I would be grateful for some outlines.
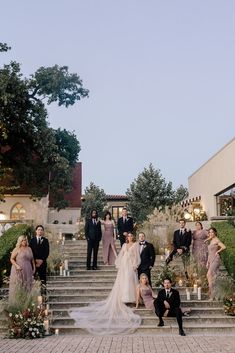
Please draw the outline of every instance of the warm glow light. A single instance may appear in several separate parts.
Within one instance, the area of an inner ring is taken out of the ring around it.
[[[200,214],[200,209],[198,208],[194,208],[194,213],[198,215]]]
[[[184,214],[184,218],[187,220],[189,220],[191,217],[190,213],[186,212]]]
[[[6,218],[5,214],[1,211],[0,212],[0,221],[6,220]]]

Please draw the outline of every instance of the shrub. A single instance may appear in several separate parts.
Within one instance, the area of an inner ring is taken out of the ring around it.
[[[235,279],[235,227],[227,222],[212,222],[211,226],[216,228],[217,230],[219,239],[226,245],[226,250],[221,253],[221,257],[225,267],[230,275]]]
[[[9,276],[11,267],[10,258],[10,254],[14,248],[16,244],[17,240],[20,235],[27,235],[29,240],[30,239],[34,232],[33,228],[30,226],[26,224],[18,224],[7,230],[0,238],[0,287],[2,284],[3,280],[3,276],[5,275]]]

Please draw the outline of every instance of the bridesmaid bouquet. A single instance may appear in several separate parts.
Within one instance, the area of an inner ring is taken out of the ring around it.
[[[226,296],[224,299],[224,305],[225,313],[228,315],[235,316],[235,294],[229,296]]]
[[[8,322],[9,322],[8,327],[8,333],[7,338],[26,338],[30,339],[37,338],[41,338],[45,336],[44,320],[45,316],[45,309],[40,306],[36,306],[33,302],[29,307],[20,311],[15,312],[11,311],[7,312]]]

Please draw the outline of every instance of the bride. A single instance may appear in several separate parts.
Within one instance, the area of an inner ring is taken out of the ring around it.
[[[123,245],[119,254],[115,262],[116,267],[118,270],[114,285],[107,299],[99,302],[95,302],[86,307],[72,309],[70,312],[70,316],[76,321],[76,327],[82,328],[93,334],[129,334],[135,331],[141,324],[141,318],[134,313],[132,309],[125,305],[125,303],[132,303],[136,301],[136,289],[138,282],[137,269],[140,263],[140,256],[139,243],[135,243],[134,240],[133,234],[128,233],[127,238],[127,242]]]

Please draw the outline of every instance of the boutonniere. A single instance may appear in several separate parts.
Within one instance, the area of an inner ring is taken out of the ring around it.
[[[42,244],[43,240],[41,237],[40,244]]]

